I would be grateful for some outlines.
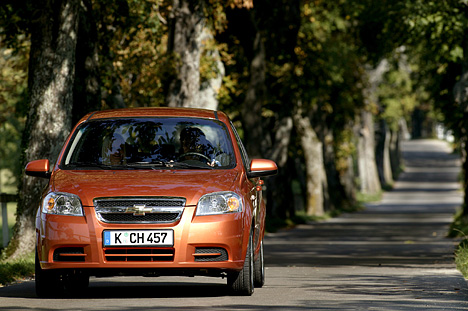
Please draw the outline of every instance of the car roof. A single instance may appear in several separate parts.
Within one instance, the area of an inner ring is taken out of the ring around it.
[[[91,120],[113,118],[138,117],[187,117],[218,119],[225,122],[228,121],[228,117],[222,112],[212,110],[195,108],[181,108],[159,107],[144,107],[140,108],[131,108],[115,109],[92,112],[83,117],[81,121],[86,121]]]

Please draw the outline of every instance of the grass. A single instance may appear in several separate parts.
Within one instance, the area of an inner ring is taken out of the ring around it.
[[[356,194],[356,198],[359,204],[363,204],[362,205],[366,203],[377,202],[382,200],[383,192],[384,191],[380,191],[380,192],[373,194],[367,194],[359,192]]]
[[[14,261],[8,261],[0,260],[0,287],[23,279],[32,277],[34,274],[34,253],[33,253],[25,257]],[[9,233],[9,237],[11,238],[13,231],[13,227],[15,223],[15,219],[16,207],[17,206],[16,202],[9,202],[7,205],[7,210]],[[0,251],[3,246],[3,221],[0,221],[2,225],[0,231]]]
[[[14,261],[0,261],[0,287],[19,281],[23,279],[27,279],[31,278],[34,274],[34,270],[35,260],[34,252],[25,257]]]
[[[459,270],[466,279],[468,279],[468,240],[464,239],[459,245],[456,251],[455,252],[455,261],[457,269]]]
[[[4,261],[0,255],[0,287],[20,280],[26,278],[31,278],[34,274],[34,252],[20,259],[12,261]],[[10,182],[12,177],[10,172],[6,170],[0,170],[0,192],[12,194],[16,193],[16,186]],[[13,234],[13,229],[16,219],[15,213],[16,214],[17,202],[7,202],[7,212],[8,224],[9,238],[11,238]],[[3,223],[1,205],[0,206],[0,252],[3,247]]]
[[[462,212],[465,207],[464,207],[455,214],[454,219],[449,229],[447,236],[453,238],[458,237],[462,237],[464,238],[459,244],[455,252],[455,263],[457,268],[467,280],[468,278],[468,236],[464,233],[468,232],[468,217],[464,216]]]
[[[463,216],[462,212],[467,207],[462,207],[462,208],[458,210],[454,217],[454,220],[450,226],[449,231],[447,235],[452,238],[457,237],[465,237],[465,233],[468,233],[468,218],[464,216]]]

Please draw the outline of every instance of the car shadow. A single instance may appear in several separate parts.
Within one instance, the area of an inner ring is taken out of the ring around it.
[[[193,282],[167,282],[168,278],[161,282],[143,277],[116,277],[103,280],[96,278],[91,278],[89,287],[77,293],[68,293],[54,298],[94,299],[95,298],[104,299],[127,298],[180,298],[203,297],[211,298],[216,297],[228,296],[232,294],[226,284],[205,282],[199,283],[195,281]],[[34,281],[27,281],[0,288],[0,297],[19,298],[39,298],[35,292],[35,285]]]

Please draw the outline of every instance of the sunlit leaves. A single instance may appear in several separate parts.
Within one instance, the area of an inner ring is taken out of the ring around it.
[[[147,106],[158,106],[164,103],[163,79],[173,70],[171,56],[166,54],[167,30],[167,4],[161,0],[148,0],[144,1],[128,0],[128,2],[122,1],[98,1],[94,3],[94,8],[101,18],[99,24],[101,39],[101,57],[103,89],[112,90],[117,76],[125,104],[130,107]]]
[[[354,112],[361,106],[359,93],[362,86],[360,69],[362,60],[357,48],[359,42],[354,33],[354,24],[344,1],[331,2],[325,1],[306,1],[302,4],[301,13],[301,25],[299,31],[297,45],[294,50],[298,61],[294,70],[299,82],[299,90],[304,98],[304,102],[315,103],[321,106],[320,110],[325,114],[334,115],[333,120],[342,120],[354,116]],[[336,125],[344,123],[340,121]]]
[[[427,99],[423,97],[424,92],[419,91],[417,94],[411,78],[411,72],[405,56],[403,55],[396,54],[395,59],[390,62],[388,71],[383,75],[383,80],[380,84],[377,92],[382,111],[381,112],[381,117],[385,119],[389,127],[394,131],[398,131],[400,119],[404,118],[408,123],[410,120],[411,113],[418,104],[420,100]]]

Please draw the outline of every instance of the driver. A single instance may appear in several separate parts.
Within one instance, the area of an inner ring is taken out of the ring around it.
[[[102,160],[103,164],[110,165],[118,165],[125,164],[125,141],[121,135],[114,133],[112,137],[106,137],[103,144],[102,153],[103,157]]]
[[[180,136],[181,147],[180,152],[180,158],[183,158],[187,160],[192,160],[207,161],[207,164],[213,166],[212,160],[212,156],[214,149],[209,141],[207,140],[205,135],[202,130],[196,127],[186,127],[181,131]]]

